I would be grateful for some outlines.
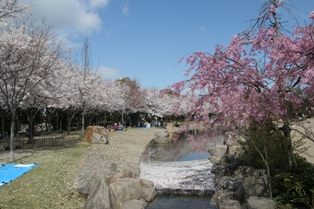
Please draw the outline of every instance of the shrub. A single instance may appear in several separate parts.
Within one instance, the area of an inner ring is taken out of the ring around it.
[[[276,200],[280,205],[291,205],[295,207],[300,207],[301,205],[305,206],[309,208],[314,208],[313,202],[314,194],[314,165],[306,161],[306,159],[297,155],[296,154],[297,167],[289,172],[284,172],[276,174],[272,179],[273,193]]]
[[[289,150],[289,139],[286,139],[281,131],[275,128],[275,126],[270,120],[262,124],[258,123],[252,123],[250,127],[247,131],[245,135],[245,141],[239,142],[243,151],[243,155],[249,165],[253,166],[257,169],[265,169],[266,165],[261,156],[262,155],[269,165],[270,175],[273,176],[278,172],[287,171],[290,169],[289,162],[288,164],[290,158],[288,148]]]
[[[270,181],[272,195],[276,200],[278,204],[282,208],[314,208],[314,165],[306,161],[306,159],[295,154],[291,157],[296,160],[296,166],[290,166],[291,155],[289,155],[291,140],[289,137],[285,137],[282,131],[277,129],[271,121],[268,121],[262,124],[258,123],[252,123],[247,131],[245,135],[245,141],[239,142],[243,150],[242,155],[247,161],[247,165],[253,166],[257,169],[269,169],[271,182]]]

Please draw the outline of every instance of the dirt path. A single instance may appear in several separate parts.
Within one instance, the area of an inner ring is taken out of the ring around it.
[[[75,187],[81,187],[86,185],[91,179],[93,175],[97,172],[105,169],[111,166],[117,166],[117,168],[123,165],[127,165],[133,170],[139,172],[140,161],[142,154],[150,141],[156,137],[156,133],[161,131],[165,131],[165,129],[155,128],[144,129],[140,128],[130,128],[129,130],[122,132],[115,132],[110,138],[108,145],[102,144],[94,144],[89,147],[85,154],[83,159],[79,166],[76,178],[75,179]]]

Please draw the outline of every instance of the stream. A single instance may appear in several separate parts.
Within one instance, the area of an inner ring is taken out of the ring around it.
[[[210,206],[210,200],[215,190],[213,184],[213,179],[214,175],[210,172],[212,164],[210,163],[208,159],[210,155],[207,150],[214,147],[216,143],[221,143],[223,139],[220,135],[211,140],[194,140],[192,143],[185,138],[182,138],[175,142],[160,144],[155,143],[152,141],[143,154],[142,160],[140,166],[141,173],[140,177],[154,182],[157,193],[158,192],[154,200],[147,205],[146,209],[170,209],[174,208],[187,209],[213,209],[217,207]]]

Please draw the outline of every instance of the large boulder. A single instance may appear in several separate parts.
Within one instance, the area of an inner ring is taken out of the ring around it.
[[[264,169],[258,169],[258,170],[254,170],[251,174],[247,176],[243,179],[243,183],[239,189],[237,193],[237,197],[240,202],[244,204],[245,200],[252,196],[263,197],[267,197],[269,196],[267,184],[268,183],[267,176]]]
[[[162,129],[160,131],[156,132],[155,136],[157,137],[154,138],[154,142],[158,144],[164,144],[169,143],[170,139],[169,141],[169,135],[168,130]]]
[[[214,163],[211,169],[211,173],[215,174],[215,176],[227,176],[230,172],[230,164],[215,163],[215,165]]]
[[[123,164],[119,166],[119,169],[117,166],[116,171],[116,173],[111,180],[111,184],[112,183],[120,179],[127,178],[136,178],[138,175],[136,171],[136,169],[126,165]]]
[[[240,204],[237,200],[225,199],[226,200],[222,200],[218,201],[218,208],[221,209],[241,209],[241,205]]]
[[[254,175],[255,171],[256,172],[254,168],[255,167],[249,166],[238,166],[236,170],[234,172],[233,176],[238,178],[242,178],[242,179],[246,177],[247,176]]]
[[[227,152],[227,146],[225,145],[217,144],[215,148],[214,156],[219,157],[220,157],[224,156]]]
[[[106,177],[103,172],[99,172],[94,175],[94,176],[91,182],[89,187],[88,187],[86,192],[88,196],[87,200],[85,204],[84,209],[111,209],[112,207],[110,200],[109,181],[110,178],[106,178]]]
[[[169,135],[167,130],[161,129],[161,131],[156,132],[156,137],[158,138],[162,138],[170,136]]]
[[[225,145],[217,144],[214,149],[209,149],[208,151],[210,154],[210,162],[213,164],[219,162],[220,162],[221,158],[226,154],[227,150],[227,146]]]
[[[270,198],[260,197],[252,196],[248,198],[246,202],[242,207],[242,209],[274,209],[276,208],[276,204],[274,200]]]
[[[134,199],[129,201],[128,201],[122,204],[121,209],[145,209],[145,208],[147,204],[146,202],[139,200]]]
[[[170,142],[168,137],[157,137],[159,138],[155,138],[154,141],[155,143],[160,144],[166,144]]]
[[[133,209],[144,209],[147,203],[146,202],[153,200],[156,194],[155,188],[153,182],[145,179],[135,178],[136,175],[133,170],[124,165],[119,168],[115,168],[115,165],[110,165],[107,169],[97,172],[93,177],[91,181],[87,186],[79,188],[78,191],[82,196],[87,197],[87,200],[85,204],[84,209],[120,209],[124,208]]]
[[[109,143],[109,130],[105,128],[102,126],[89,126],[86,128],[85,135],[84,139],[88,142],[92,144],[96,143],[100,143],[107,144]]]
[[[236,178],[228,176],[221,176],[223,177],[219,177],[215,178],[215,180],[214,184],[216,189],[222,190],[226,190],[234,192],[237,192],[240,187],[242,186],[243,182],[243,180],[239,178]]]
[[[142,189],[142,198],[144,198],[144,200],[148,202],[153,200],[155,198],[156,192],[154,185],[154,183],[153,182],[148,180],[142,179],[142,185],[141,183]]]
[[[142,186],[142,181],[141,179],[129,178],[123,178],[125,179],[120,179],[114,182],[109,185],[110,189],[110,197],[113,208],[118,209],[120,209],[125,202],[135,199],[139,200],[142,196],[142,189],[141,184]]]
[[[223,200],[223,201],[228,199],[232,199],[234,194],[233,193],[233,192],[226,190],[217,190],[212,197],[210,203],[210,205],[217,206],[218,206],[218,201]]]

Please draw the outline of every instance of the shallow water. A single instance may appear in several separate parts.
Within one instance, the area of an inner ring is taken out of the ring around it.
[[[171,141],[171,143],[161,144],[151,143],[144,152],[142,158],[142,162],[165,162],[182,161],[186,161],[204,159],[208,159],[211,155],[206,151],[209,149],[214,148],[215,144],[221,144],[223,140],[223,136],[217,136],[209,140],[200,139],[196,139],[192,141],[188,141],[188,140],[183,138],[176,141]]]
[[[210,205],[210,200],[208,197],[204,196],[186,196],[170,195],[158,194],[154,201],[150,202],[146,208],[149,209],[216,209],[218,208]]]
[[[207,176],[196,176],[197,182],[201,178],[203,178],[205,183],[210,185],[213,190],[212,180],[213,176],[210,173],[211,163],[207,161],[210,155],[207,150],[214,147],[215,143],[221,143],[222,137],[219,136],[210,141],[202,141],[198,144],[193,144],[185,139],[181,139],[176,142],[174,142],[167,144],[151,144],[144,153],[141,165],[141,172],[146,175],[148,174],[144,172],[151,172],[150,177],[156,184],[170,184],[175,187],[179,185],[177,182],[180,177],[180,174],[192,172],[195,173],[203,173]],[[149,203],[146,209],[196,209],[216,209],[216,207],[210,205],[210,201],[211,195],[185,195],[158,193],[153,201]],[[191,184],[192,180],[191,176],[188,176],[187,184]],[[204,167],[200,170],[194,167]],[[180,170],[183,168],[188,170]],[[210,167],[205,168],[205,165]]]

